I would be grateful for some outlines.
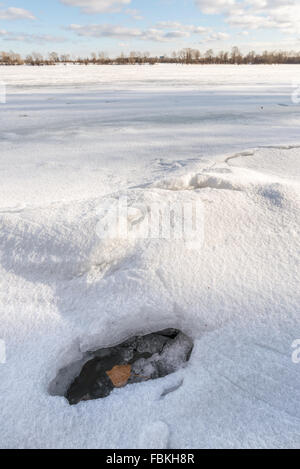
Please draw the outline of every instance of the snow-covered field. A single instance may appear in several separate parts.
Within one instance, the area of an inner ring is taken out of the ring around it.
[[[7,85],[7,103],[0,105],[1,126],[0,191],[0,339],[6,344],[6,363],[0,363],[0,448],[300,448],[300,364],[292,363],[293,343],[300,335],[300,104],[292,101],[293,83],[300,82],[300,66],[134,66],[133,67],[65,66],[47,68],[11,67],[0,68],[0,80]],[[107,399],[82,403],[72,408],[63,397],[49,395],[49,387],[60,368],[81,359],[85,351],[112,345],[138,333],[156,332],[166,327],[177,327],[195,339],[194,352],[186,368],[165,378],[116,390]],[[97,233],[102,211],[110,201],[126,195],[132,209],[138,207],[199,204],[203,211],[203,235],[189,245],[184,239],[142,238],[137,236],[101,239]]]

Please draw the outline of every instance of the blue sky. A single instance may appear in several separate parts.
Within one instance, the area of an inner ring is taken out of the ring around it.
[[[59,53],[67,52],[72,54],[80,55],[103,51],[111,55],[133,51],[148,51],[153,54],[164,54],[187,47],[197,48],[203,51],[212,48],[216,50],[228,49],[237,44],[243,51],[271,49],[300,49],[300,0],[43,0],[11,0],[0,3],[0,50],[12,50],[25,54],[37,51],[45,54],[53,50]]]

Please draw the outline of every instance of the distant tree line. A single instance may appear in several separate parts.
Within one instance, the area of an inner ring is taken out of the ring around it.
[[[265,51],[257,54],[254,50],[244,55],[237,47],[233,47],[230,52],[222,51],[215,53],[211,48],[204,53],[196,49],[187,48],[183,49],[178,52],[174,52],[169,56],[153,56],[148,52],[131,52],[127,55],[123,53],[115,58],[111,58],[103,52],[93,53],[87,57],[76,57],[69,54],[59,54],[52,52],[46,57],[39,53],[34,52],[24,58],[19,54],[12,51],[8,52],[0,52],[0,65],[24,65],[37,66],[63,64],[79,64],[88,65],[92,64],[99,65],[126,65],[147,64],[154,65],[158,63],[189,64],[232,64],[236,65],[251,64],[300,64],[300,52],[292,51]]]

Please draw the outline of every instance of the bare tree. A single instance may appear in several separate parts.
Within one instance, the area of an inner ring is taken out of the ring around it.
[[[75,63],[88,65],[91,63],[104,65],[115,64],[124,65],[129,64],[133,65],[137,64],[142,65],[147,63],[153,65],[157,63],[196,64],[296,64],[300,64],[300,52],[296,51],[265,51],[261,54],[251,51],[244,55],[235,45],[230,52],[222,51],[216,54],[210,49],[203,53],[197,49],[187,48],[172,53],[171,56],[165,55],[159,57],[153,56],[148,52],[131,51],[128,57],[122,52],[117,58],[113,59],[107,56],[104,52],[94,53],[87,57],[76,57],[69,54],[61,54],[60,56],[55,52],[51,52],[46,59],[40,53],[36,52],[26,56],[25,61],[19,54],[12,51],[7,52],[5,51],[0,52],[0,65],[20,65],[24,64],[31,65],[55,65],[59,63]]]

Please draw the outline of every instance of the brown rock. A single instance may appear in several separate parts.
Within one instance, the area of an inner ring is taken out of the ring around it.
[[[132,369],[131,365],[119,365],[121,366],[116,366],[111,370],[106,372],[106,373],[116,388],[120,388],[126,385],[131,375],[131,369]]]

